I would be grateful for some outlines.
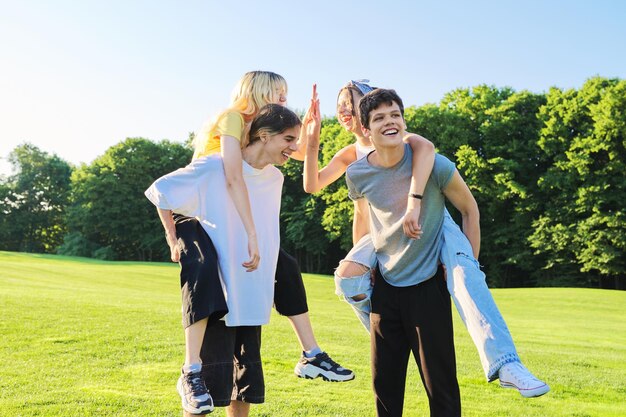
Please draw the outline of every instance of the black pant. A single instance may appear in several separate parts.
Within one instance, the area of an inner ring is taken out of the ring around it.
[[[460,394],[456,374],[456,367],[450,299],[443,276],[443,272],[440,267],[435,276],[420,284],[408,287],[395,287],[388,284],[378,271],[372,295],[371,335],[372,374],[378,417],[402,417],[407,368],[409,353],[412,351],[428,396],[431,417],[453,417],[461,416]]]
[[[274,298],[274,305],[277,312],[284,316],[294,316],[308,312],[308,308],[306,292],[301,272],[297,260],[281,248],[279,252],[275,277]]]
[[[208,325],[206,330],[200,355],[202,360],[202,372],[206,385],[212,396],[215,406],[220,407],[228,406],[231,401],[241,401],[249,403],[263,403],[265,398],[265,387],[261,356],[261,326],[249,326],[227,327],[224,322],[218,321]]]
[[[224,316],[228,311],[218,273],[218,266],[217,253],[210,238],[200,223],[194,218],[174,213],[174,218],[176,225],[177,237],[182,250],[180,259],[181,271],[180,277],[181,281],[183,322],[185,328],[198,321],[207,318],[212,322]],[[302,276],[297,260],[281,248],[278,257],[275,281],[274,301],[277,312],[285,316],[294,316],[308,312],[307,298]]]

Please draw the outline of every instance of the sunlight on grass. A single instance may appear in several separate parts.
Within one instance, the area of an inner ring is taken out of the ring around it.
[[[0,416],[181,416],[179,401],[174,388],[183,356],[178,270],[176,265],[121,262],[113,263],[80,258],[0,252],[0,355]],[[458,373],[465,416],[623,416],[626,408],[626,292],[586,289],[554,288],[498,289],[493,292],[512,333],[520,355],[529,368],[551,385],[552,391],[542,398],[524,399],[515,392],[485,382],[476,351],[458,316],[454,313]],[[369,374],[369,338],[350,309],[334,296],[332,279],[318,275],[306,275],[306,283],[312,320],[319,344],[335,359],[356,372],[356,380],[346,383],[326,383],[319,380],[301,380],[292,375],[300,351],[288,321],[274,313],[270,325],[263,328],[263,355],[267,389],[266,403],[252,408],[251,416],[375,416]],[[415,365],[410,363],[404,415],[428,415],[427,401]],[[213,416],[223,416],[223,410],[217,410]]]

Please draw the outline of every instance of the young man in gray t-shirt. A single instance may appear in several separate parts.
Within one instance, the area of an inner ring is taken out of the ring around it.
[[[432,416],[461,416],[461,409],[454,350],[450,299],[438,260],[441,247],[441,233],[446,197],[462,213],[465,233],[477,253],[480,244],[479,211],[474,198],[451,161],[440,155],[436,156],[434,167],[423,195],[408,194],[411,178],[411,148],[403,142],[405,127],[402,99],[392,90],[378,89],[366,94],[359,103],[360,117],[364,132],[374,145],[376,150],[348,167],[346,177],[350,196],[355,202],[355,238],[370,231],[376,252],[378,271],[371,299],[372,306],[371,323],[373,385],[376,397],[377,415],[388,417],[402,416],[408,356],[412,350],[428,395]],[[412,198],[420,199],[423,226],[419,240],[406,237],[402,227],[407,201]]]

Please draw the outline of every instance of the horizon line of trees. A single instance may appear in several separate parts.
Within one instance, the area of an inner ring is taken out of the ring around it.
[[[491,286],[576,286],[626,289],[626,214],[623,208],[626,197],[626,80],[593,77],[578,90],[553,88],[541,94],[483,85],[448,92],[440,103],[405,108],[406,129],[431,139],[441,153],[453,160],[477,199],[481,213],[482,246],[480,259]],[[190,140],[183,144],[165,140],[157,143],[143,138],[129,138],[113,146],[91,163],[76,167],[27,143],[17,146],[8,157],[14,174],[0,178],[0,250],[63,254],[113,260],[168,261],[169,253],[156,211],[142,193],[158,177],[188,164],[192,156]],[[311,196],[302,190],[302,162],[290,161],[282,168],[285,178],[281,215],[282,246],[298,258],[304,272],[329,273],[350,248],[353,207],[342,180]],[[334,118],[325,118],[322,128],[320,162],[323,167],[339,149],[354,141],[350,133],[344,131]]]

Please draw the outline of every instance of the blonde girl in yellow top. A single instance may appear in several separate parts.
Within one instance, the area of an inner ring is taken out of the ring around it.
[[[241,149],[247,145],[243,142],[250,123],[254,117],[265,104],[272,103],[286,105],[287,99],[287,84],[283,77],[273,72],[259,71],[253,71],[245,74],[240,80],[233,93],[230,107],[219,115],[215,120],[199,133],[194,142],[195,148],[193,159],[216,153],[221,153],[223,158],[228,190],[243,223],[248,237],[248,250],[250,259],[242,264],[250,270],[256,269],[260,260],[256,232],[250,209],[250,204],[247,190],[242,176],[242,154]]]

